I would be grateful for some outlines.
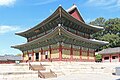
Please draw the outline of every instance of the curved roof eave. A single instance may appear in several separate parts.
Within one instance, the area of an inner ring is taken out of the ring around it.
[[[103,27],[97,26],[89,24],[88,25],[92,27],[101,29],[102,30],[105,28]]]
[[[76,9],[78,13],[82,20],[82,22],[84,22],[85,24],[85,22],[82,16],[81,15],[79,10],[75,4],[73,4],[73,6],[66,10],[68,13],[74,10],[75,9]],[[80,21],[81,21],[81,20],[80,19]]]
[[[51,15],[46,19],[41,22],[34,27],[25,31],[18,33],[14,33],[17,35],[19,35],[25,37],[24,34],[28,33],[37,29],[39,27],[37,26],[42,26],[47,23],[52,19],[53,19],[56,14],[56,16],[59,15],[59,8],[61,8],[61,6],[59,6],[52,15]]]
[[[93,30],[96,29],[96,32],[100,30],[103,30],[105,28],[101,27],[90,25],[87,24],[78,20],[72,16],[62,8],[63,12],[65,15],[66,17],[66,15],[73,20],[74,20],[74,22],[80,25],[80,24],[84,25],[84,27],[88,28]]]
[[[65,11],[70,12],[76,8],[78,7],[74,4],[72,4],[74,5]]]
[[[113,54],[120,53],[120,47],[113,47],[115,48],[110,48],[104,49],[96,53],[101,54]]]
[[[58,27],[60,26],[57,27],[51,32],[46,35],[39,38],[30,42],[26,43],[21,45],[11,46],[13,48],[17,48],[18,50],[21,46],[25,46],[33,44],[37,42],[46,40],[46,37],[48,39],[52,37],[57,34],[58,34],[60,28],[60,31],[63,31],[61,32],[69,36],[70,37],[75,39],[81,41],[87,42],[95,44],[106,45],[102,42],[96,41],[84,38],[80,36],[78,36],[66,30],[62,27]]]
[[[102,44],[108,44],[110,43],[106,41],[102,41],[94,39],[88,39],[95,42],[98,42]]]
[[[69,34],[69,36],[74,38],[80,40],[92,43],[101,44],[101,45],[108,44],[110,42],[96,40],[95,39],[91,40],[93,39],[89,39],[79,36],[78,36],[66,30],[65,30],[62,26],[61,31],[62,29],[65,34]]]
[[[85,24],[85,23],[78,20],[72,16],[67,12],[66,12],[60,5],[53,14],[43,21],[42,22],[38,24],[34,27],[23,32],[17,33],[14,34],[19,35],[25,37],[26,37],[25,34],[26,34],[37,29],[39,27],[37,26],[42,26],[49,22],[50,20],[54,18],[55,15],[59,15],[60,13],[59,12],[59,8],[61,8],[61,9],[66,15],[70,17],[74,20],[76,21],[74,22],[77,22],[80,26],[80,24],[84,25],[84,27],[91,29],[94,31],[95,28],[96,32],[100,30],[104,29],[104,28],[91,25]],[[75,6],[74,8],[76,8]],[[63,13],[62,12],[62,14],[63,14]]]
[[[34,40],[20,45],[12,46],[10,47],[15,48],[22,46],[28,45],[36,42],[41,40],[41,39],[45,40],[47,36],[47,38],[48,38],[53,36],[53,34],[56,35],[54,34],[58,32],[57,29],[58,31],[58,27],[56,27],[53,31],[47,34],[46,35]]]

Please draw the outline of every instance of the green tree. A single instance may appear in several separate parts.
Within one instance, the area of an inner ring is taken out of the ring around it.
[[[119,47],[120,45],[120,37],[116,34],[117,35],[113,34],[107,33],[109,34],[105,34],[101,39],[102,40],[110,42],[108,43],[110,44],[106,45],[106,49],[108,47]]]
[[[96,61],[100,61],[102,59],[102,55],[98,54],[96,56]]]
[[[120,18],[113,18],[115,19],[110,19],[105,22],[106,33],[107,32],[111,34],[119,34],[120,37]]]
[[[100,18],[95,19],[95,21],[90,22],[91,25],[100,26],[104,26],[106,19],[102,17],[98,17]]]
[[[93,25],[98,26],[104,27],[105,25],[106,19],[102,17],[101,17],[99,18],[98,18],[94,21],[90,22],[89,24]],[[92,35],[91,34],[92,38],[98,39],[102,39],[101,38],[104,34],[103,35],[103,31],[100,31],[96,33]]]
[[[102,17],[101,17],[99,18],[98,18],[94,21],[90,22],[90,24],[98,26],[101,26],[105,28],[105,29],[96,33],[92,35],[92,39],[93,38],[101,40],[107,41],[110,43],[102,48],[115,47],[119,47],[120,45],[120,18],[109,19],[107,20]]]

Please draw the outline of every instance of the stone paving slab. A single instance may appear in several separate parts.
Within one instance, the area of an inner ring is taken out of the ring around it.
[[[120,76],[118,76],[110,74],[104,74],[96,73],[98,74],[94,73],[84,73],[80,74],[71,74],[59,76],[57,78],[53,78],[45,79],[37,78],[36,74],[35,76],[31,75],[29,75],[26,77],[22,76],[24,77],[18,76],[19,77],[15,76],[17,77],[13,76],[15,77],[11,76],[12,77],[7,76],[10,78],[3,77],[5,78],[0,78],[0,80],[27,80],[25,79],[30,80],[120,80]]]

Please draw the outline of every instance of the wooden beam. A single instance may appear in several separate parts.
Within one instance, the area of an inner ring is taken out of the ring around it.
[[[50,57],[50,62],[52,59],[51,60],[52,51],[51,46],[49,45]]]
[[[41,47],[41,62],[43,59],[43,49]]]
[[[80,47],[80,61],[82,61],[82,47]]]
[[[120,53],[118,53],[119,63],[120,61]]]
[[[110,61],[111,62],[112,60],[111,57],[112,59],[111,55],[112,54],[109,55]]]
[[[70,60],[73,61],[73,45],[71,43],[70,54]]]
[[[62,61],[62,46],[60,42],[59,47],[59,60]]]
[[[89,62],[89,49],[88,47],[87,54],[87,59]]]

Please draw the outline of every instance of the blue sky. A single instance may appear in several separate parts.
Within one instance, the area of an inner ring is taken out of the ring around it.
[[[0,0],[0,55],[9,54],[17,54],[22,52],[16,49],[10,48],[10,46],[19,44],[24,43],[26,43],[26,39],[23,37],[16,35],[15,36],[15,32],[23,31],[24,30],[34,27],[34,26],[42,21],[53,13],[59,5],[63,5],[61,6],[65,9],[67,9],[70,7],[74,4],[76,4],[80,12],[83,17],[84,21],[85,19],[86,23],[88,23],[93,20],[94,20],[99,17],[103,17],[107,19],[112,18],[116,18],[116,17],[120,18],[120,0]]]

